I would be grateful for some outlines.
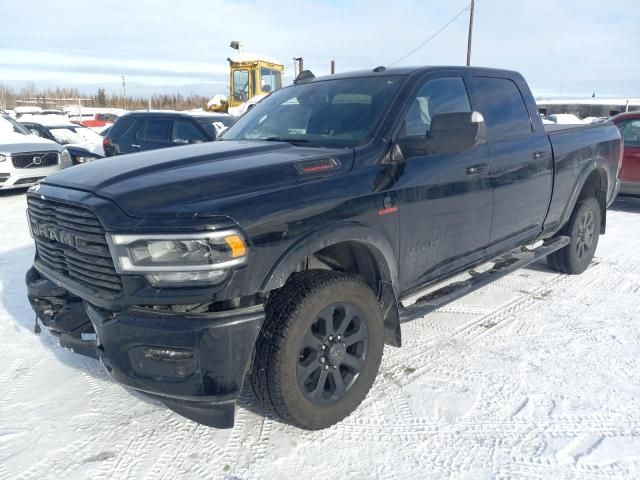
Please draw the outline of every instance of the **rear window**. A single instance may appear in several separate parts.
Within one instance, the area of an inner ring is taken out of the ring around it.
[[[230,116],[210,116],[206,117],[197,117],[197,121],[201,124],[210,135],[215,138],[222,132],[235,123],[236,119]]]
[[[531,121],[523,98],[516,84],[507,78],[475,77],[475,82],[478,89],[478,109],[485,119],[489,137],[493,140],[527,134],[531,134]]]

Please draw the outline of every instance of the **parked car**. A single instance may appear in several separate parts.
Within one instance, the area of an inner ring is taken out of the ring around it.
[[[583,119],[582,118],[582,123],[590,124],[591,123],[600,123],[609,120],[609,117],[603,116],[596,117],[592,116],[590,116]]]
[[[548,115],[548,119],[557,124],[573,124],[573,125],[585,123],[576,116],[577,115],[571,114],[552,114]]]
[[[385,344],[401,346],[401,322],[420,317],[525,265],[545,257],[554,270],[576,275],[588,268],[606,224],[606,209],[616,196],[621,136],[613,124],[542,126],[533,96],[521,75],[511,71],[466,67],[380,68],[311,79],[275,91],[238,120],[218,141],[141,153],[82,166],[52,176],[28,194],[28,215],[36,246],[34,265],[26,275],[29,300],[39,320],[58,335],[62,345],[99,358],[114,380],[157,397],[176,412],[207,425],[232,427],[235,403],[247,377],[259,401],[282,421],[308,429],[321,429],[344,419],[361,403],[376,377]],[[176,132],[174,128],[149,124],[163,118],[148,114],[138,127],[133,114],[123,130]],[[494,265],[455,283],[455,277],[489,261]],[[63,220],[52,212],[65,211]]]
[[[543,124],[555,124],[555,122],[551,120],[545,115],[540,114],[540,118]]]
[[[195,143],[214,141],[219,134],[235,123],[236,118],[227,114],[198,113],[171,111],[135,111],[122,116],[116,121],[103,141],[105,154],[109,156]]]
[[[79,147],[92,153],[97,158],[104,157],[103,137],[89,128],[71,122],[66,116],[58,115],[24,115],[17,120],[23,125],[29,129],[31,133],[67,146]]]
[[[620,193],[627,195],[640,195],[640,111],[632,112],[622,113],[613,117],[612,121],[619,129],[623,138],[624,151],[621,168],[619,174],[619,178],[621,182]]]
[[[72,161],[74,165],[82,164],[90,162],[104,158],[104,157],[97,154],[80,146],[72,145],[67,145],[67,149],[71,155]]]
[[[0,113],[0,189],[9,189],[27,187],[35,184],[50,174],[72,165],[70,154],[66,148],[52,141],[32,135],[28,130],[6,113]]]

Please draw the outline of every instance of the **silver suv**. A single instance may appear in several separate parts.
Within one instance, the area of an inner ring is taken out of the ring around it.
[[[52,141],[35,136],[6,113],[0,113],[0,190],[27,187],[37,183],[50,174],[72,165],[71,157],[66,148]]]

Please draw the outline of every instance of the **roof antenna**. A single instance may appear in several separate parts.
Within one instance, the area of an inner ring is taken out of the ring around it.
[[[294,84],[304,83],[314,79],[315,75],[309,70],[302,70],[304,71],[300,72],[294,81]]]
[[[378,66],[373,69],[373,72],[377,72],[376,73],[385,71],[386,69],[386,67],[384,66]]]

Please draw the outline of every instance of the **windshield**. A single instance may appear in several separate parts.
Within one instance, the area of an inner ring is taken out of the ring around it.
[[[10,132],[17,133],[25,135],[30,135],[30,133],[27,129],[12,118],[8,115],[0,115],[0,133],[6,132]]]
[[[61,144],[93,143],[102,143],[102,137],[88,128],[70,126],[68,127],[58,127],[50,128],[49,131],[56,141]]]
[[[296,85],[276,91],[259,103],[242,117],[224,133],[221,140],[266,140],[310,144],[318,146],[347,147],[351,148],[362,144],[370,139],[383,114],[401,83],[403,77],[393,76],[383,76],[330,80]]]

